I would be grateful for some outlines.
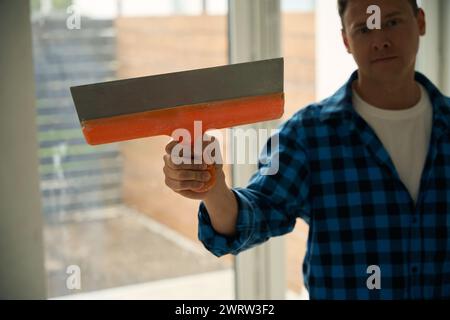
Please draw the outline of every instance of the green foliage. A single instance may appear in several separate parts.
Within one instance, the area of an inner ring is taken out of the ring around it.
[[[72,0],[52,0],[52,5],[53,11],[64,11],[64,13],[71,4],[72,6]],[[32,12],[36,12],[40,10],[41,6],[41,0],[30,0],[31,10]]]
[[[71,5],[72,5],[72,0],[52,0],[53,4],[53,8],[58,11],[66,11],[67,8]]]

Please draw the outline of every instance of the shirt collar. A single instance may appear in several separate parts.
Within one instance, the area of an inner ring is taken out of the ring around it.
[[[358,78],[358,72],[354,71],[347,82],[333,95],[321,102],[322,106],[320,114],[320,121],[326,121],[336,119],[346,119],[353,118],[355,114],[352,101],[352,82]],[[432,104],[434,116],[433,117],[433,125],[436,126],[437,133],[442,133],[450,128],[450,99],[446,98],[434,84],[424,75],[419,72],[415,72],[415,77],[416,81],[423,85],[427,91]]]

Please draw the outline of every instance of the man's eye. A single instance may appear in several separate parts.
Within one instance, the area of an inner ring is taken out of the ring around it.
[[[397,25],[398,23],[398,21],[396,20],[391,20],[387,22],[386,25],[388,27],[393,27]]]
[[[370,29],[366,27],[361,28],[359,29],[359,33],[364,34],[366,34],[370,32]]]

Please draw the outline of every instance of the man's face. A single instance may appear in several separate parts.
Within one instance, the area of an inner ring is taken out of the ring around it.
[[[353,56],[358,66],[361,76],[378,81],[388,81],[408,76],[414,71],[420,36],[425,34],[425,18],[422,9],[416,17],[408,0],[350,0],[343,18],[343,27],[342,35],[347,49]],[[381,30],[375,29],[371,30],[367,28],[367,20],[370,16],[367,12],[367,8],[371,5],[378,5],[381,10]]]

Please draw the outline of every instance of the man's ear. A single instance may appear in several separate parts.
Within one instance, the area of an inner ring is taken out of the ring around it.
[[[346,48],[348,53],[351,54],[350,46],[349,46],[347,34],[344,28],[341,29],[341,33],[343,41],[343,42]]]
[[[419,32],[420,36],[424,36],[426,33],[426,19],[424,10],[421,8],[419,8],[419,10],[417,14],[417,21],[419,29]]]

